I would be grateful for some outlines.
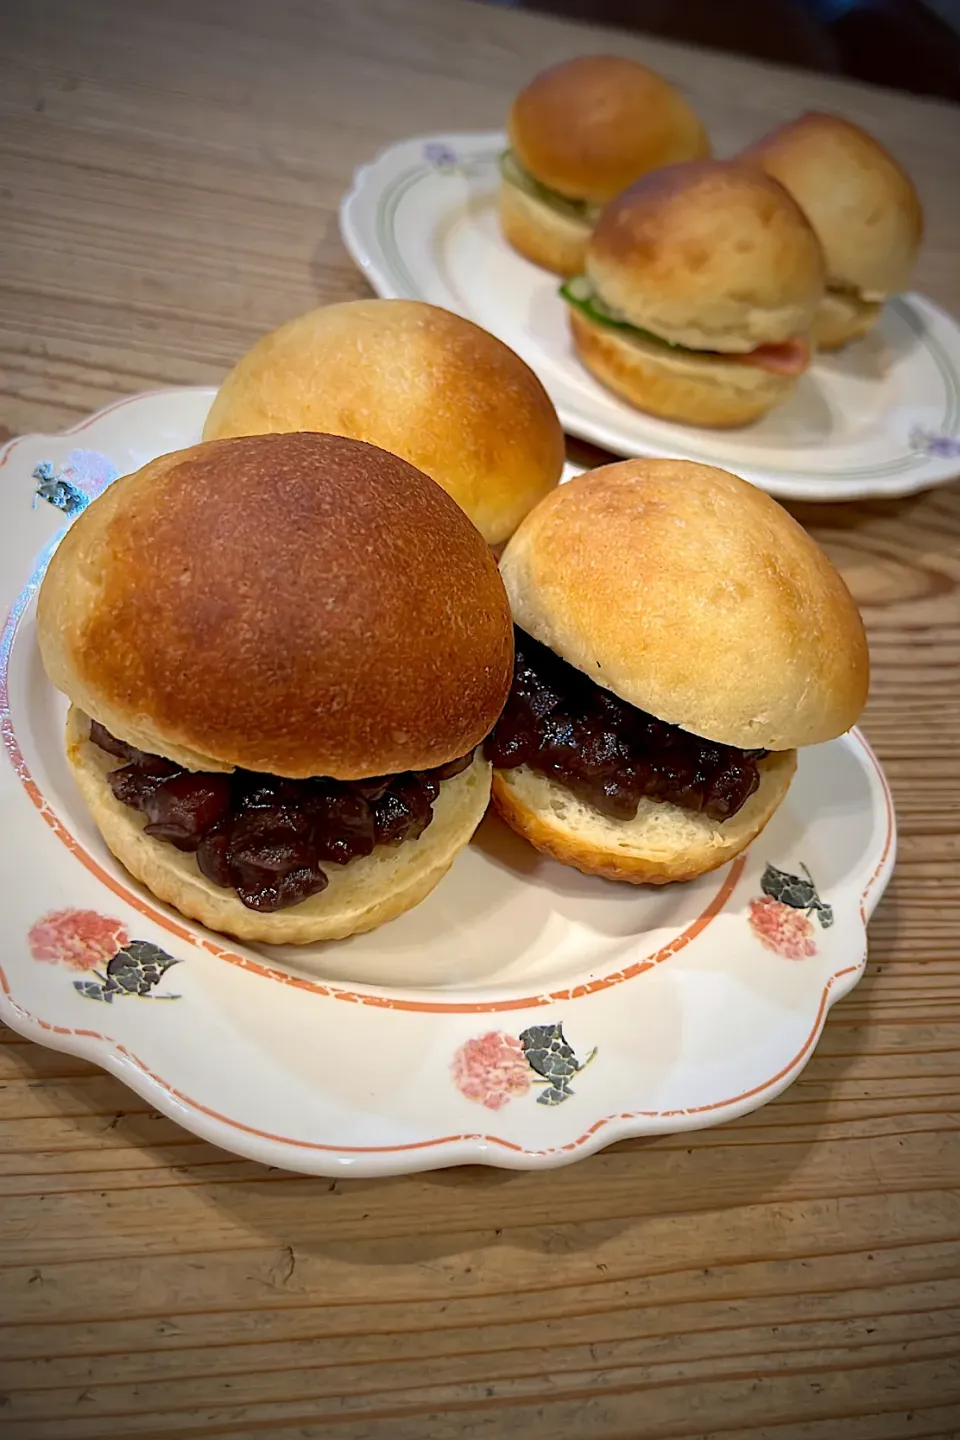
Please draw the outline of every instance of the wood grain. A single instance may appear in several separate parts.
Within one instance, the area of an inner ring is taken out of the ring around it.
[[[338,1435],[389,1440],[715,1436],[778,1440],[883,1440],[960,1435],[960,499],[956,486],[910,501],[796,509],[840,564],[867,616],[876,674],[866,728],[894,783],[902,835],[897,875],[873,922],[868,977],[834,1012],[808,1070],[780,1100],[736,1124],[691,1136],[626,1144],[549,1177],[466,1170],[387,1182],[324,1182],[268,1171],[197,1141],[94,1068],[2,1032],[0,1048],[0,1428],[6,1440]],[[689,92],[725,152],[807,105],[836,108],[868,125],[895,147],[918,178],[929,220],[917,287],[960,311],[960,189],[957,185],[958,110],[849,84],[450,0],[342,4],[244,0],[34,0],[5,14],[0,70],[0,424],[7,432],[62,427],[119,394],[160,385],[214,381],[261,331],[316,302],[366,293],[338,238],[335,207],[355,165],[405,133],[499,125],[512,92],[539,65],[585,49],[617,47],[642,56]]]

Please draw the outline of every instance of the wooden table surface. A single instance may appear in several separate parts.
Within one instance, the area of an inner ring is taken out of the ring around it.
[[[899,868],[871,926],[871,963],[862,985],[833,1011],[813,1062],[783,1098],[726,1129],[620,1146],[549,1177],[467,1169],[387,1182],[326,1182],[267,1171],[196,1140],[89,1065],[2,1033],[0,1061],[0,1431],[11,1440],[338,1434],[404,1440],[709,1436],[825,1440],[960,1436],[960,486],[901,502],[797,509],[839,563],[866,613],[876,676],[865,726],[893,781],[902,829]],[[960,313],[960,113],[951,107],[453,0],[335,3],[288,0],[37,0],[4,9],[0,67],[0,422],[9,432],[62,427],[123,392],[216,379],[260,333],[312,304],[366,293],[337,235],[336,206],[355,166],[409,133],[497,126],[521,81],[548,61],[613,44],[645,59],[688,90],[724,154],[807,105],[834,108],[866,124],[899,152],[918,180],[929,220],[917,287]]]

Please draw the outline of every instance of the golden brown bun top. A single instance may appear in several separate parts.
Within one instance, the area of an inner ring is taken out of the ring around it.
[[[605,302],[634,324],[672,341],[692,348],[746,351],[765,343],[779,343],[808,330],[824,290],[825,276],[821,246],[802,212],[782,186],[759,171],[730,162],[706,161],[668,167],[640,180],[605,209],[588,244],[586,270]]]
[[[709,155],[710,145],[700,121],[684,99],[669,83],[632,59],[601,55],[579,57],[552,67],[534,78],[517,96],[509,117],[509,139],[522,165],[543,184],[567,196],[597,203],[606,202],[642,175],[661,166]]]
[[[869,675],[868,652],[860,615],[840,575],[808,534],[766,494],[725,471],[687,461],[636,459],[587,472],[548,497],[523,523],[502,556],[501,569],[517,624],[598,683],[639,708],[705,738],[743,748],[785,750],[834,738],[855,723],[866,700]]]
[[[207,418],[203,439],[305,430],[341,435],[375,444],[411,462],[441,485],[467,513],[490,544],[506,541],[526,513],[559,481],[564,461],[563,433],[555,411],[538,378],[512,350],[477,325],[442,309],[415,301],[370,299],[331,305],[300,316],[259,340],[227,376]]]
[[[442,489],[405,462],[372,446],[331,436],[306,433],[215,442],[167,455],[115,483],[74,522],[51,561],[39,598],[38,635],[47,674],[79,707],[125,741],[198,769],[240,767],[294,777],[325,775],[348,779],[440,765],[475,746],[493,726],[508,692],[512,670],[512,630],[507,600],[488,546]]]
[[[922,238],[923,215],[914,183],[885,147],[855,124],[834,115],[811,112],[773,131],[741,156],[781,182],[801,205],[818,234],[825,250],[829,279],[836,284],[852,286],[874,295],[900,291],[906,284]]]

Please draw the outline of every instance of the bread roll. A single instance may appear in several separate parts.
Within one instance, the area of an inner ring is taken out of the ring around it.
[[[39,596],[38,637],[47,674],[86,714],[135,747],[197,770],[245,769],[290,777],[327,776],[345,780],[436,767],[464,754],[485,737],[503,706],[512,674],[512,631],[505,593],[490,550],[459,507],[431,480],[398,457],[357,441],[305,433],[219,441],[164,456],[113,484],[73,522],[51,562]]]
[[[530,194],[504,179],[501,185],[499,200],[499,215],[502,232],[509,244],[524,257],[543,268],[563,276],[571,276],[583,271],[591,226],[584,218],[561,212],[535,195]]]
[[[865,702],[869,679],[868,653],[861,618],[843,580],[813,539],[768,495],[727,472],[688,461],[636,459],[593,470],[565,484],[529,517],[505,550],[500,566],[516,625],[598,683],[635,707],[706,739],[742,749],[790,750],[834,738],[855,723]]]
[[[824,260],[817,238],[797,204],[778,183],[751,169],[728,162],[697,162],[661,170],[634,185],[605,209],[587,249],[586,273],[604,303],[624,320],[664,340],[696,350],[748,352],[764,344],[779,343],[808,332],[825,287]]]
[[[812,112],[778,128],[744,152],[741,158],[781,182],[803,209],[820,239],[826,257],[828,292],[816,322],[815,337],[820,348],[833,349],[868,331],[880,314],[882,300],[907,286],[922,239],[923,219],[919,198],[911,179],[886,148],[858,126],[838,116]]]
[[[603,55],[579,57],[554,66],[534,78],[519,94],[509,116],[510,151],[505,159],[500,197],[500,222],[506,240],[529,260],[560,275],[571,276],[583,270],[586,241],[603,205],[638,177],[661,166],[709,155],[709,144],[702,125],[687,103],[668,82],[631,59]]]
[[[623,56],[581,56],[556,65],[536,76],[518,95],[511,109],[508,126],[510,143],[521,165],[542,184],[568,197],[603,204],[646,173],[666,165],[710,155],[709,144],[703,126],[687,102],[667,81],[637,62]]]
[[[211,408],[204,429],[205,440],[269,433],[318,431],[370,442],[408,461],[443,487],[468,515],[490,545],[503,543],[530,509],[559,482],[564,462],[564,438],[557,415],[540,381],[513,351],[479,326],[438,307],[407,300],[361,300],[328,306],[302,315],[259,340],[227,376]]]
[[[741,426],[756,420],[789,396],[796,384],[796,377],[779,374],[720,355],[671,348],[626,331],[595,323],[576,310],[571,310],[569,318],[576,351],[593,375],[629,403],[646,412],[668,420],[719,428]]]
[[[512,828],[543,853],[584,873],[634,884],[660,884],[691,880],[728,862],[755,840],[785,798],[796,767],[796,751],[787,751],[760,761],[760,787],[734,816],[722,823],[671,804],[642,799],[634,821],[613,820],[581,801],[561,784],[526,767],[496,771],[493,782],[493,807]]]
[[[532,513],[504,551],[501,566],[516,625],[567,666],[523,641],[511,699],[492,741],[494,805],[505,821],[538,849],[586,873],[637,884],[691,880],[731,860],[756,838],[787,794],[796,766],[796,747],[833,738],[856,722],[867,696],[868,657],[862,622],[842,579],[809,536],[767,495],[727,472],[685,461],[637,459],[603,467],[573,479]],[[631,716],[612,696],[644,713]],[[703,740],[748,754],[717,751]],[[658,721],[687,733],[665,731]]]

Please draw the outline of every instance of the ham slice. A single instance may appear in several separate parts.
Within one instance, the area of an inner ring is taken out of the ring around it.
[[[811,360],[811,349],[807,341],[800,339],[794,339],[780,344],[770,344],[761,346],[751,352],[746,353],[728,354],[727,358],[765,370],[772,373],[790,376],[798,376],[808,368]]]

